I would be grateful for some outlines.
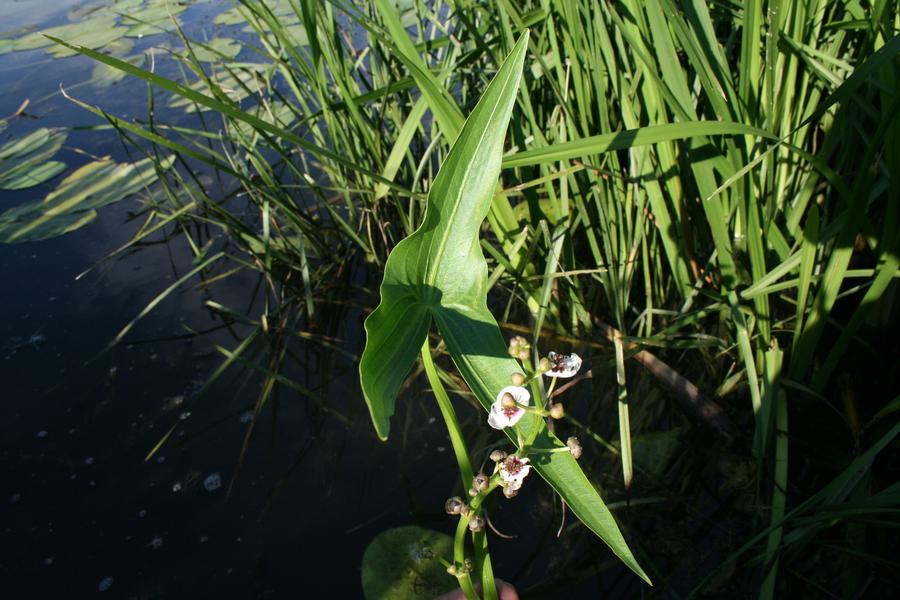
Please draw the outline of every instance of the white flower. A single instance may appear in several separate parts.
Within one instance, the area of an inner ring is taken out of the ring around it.
[[[569,378],[574,376],[580,369],[582,365],[582,359],[576,354],[559,354],[551,351],[548,355],[550,365],[550,369],[545,374],[550,377]]]
[[[500,392],[491,408],[488,420],[489,425],[497,430],[514,426],[525,414],[524,406],[530,406],[530,394],[524,387],[514,386],[507,386]]]
[[[512,455],[501,462],[499,471],[502,484],[505,488],[517,491],[522,485],[525,477],[529,474],[531,468],[529,458]]]

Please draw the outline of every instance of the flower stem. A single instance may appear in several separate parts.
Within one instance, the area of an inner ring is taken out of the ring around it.
[[[464,565],[465,559],[465,540],[469,519],[463,515],[458,522],[454,540],[454,562],[458,570]],[[463,573],[461,572],[456,575],[460,586],[468,600],[480,600],[479,596],[475,590],[469,573]]]
[[[480,566],[480,573],[484,598],[486,600],[498,600],[498,594],[492,568],[488,546],[487,535],[485,531],[480,531],[472,533],[473,539],[473,545],[475,552],[476,563]]]
[[[449,397],[437,373],[431,354],[427,336],[421,350],[422,359],[426,375],[437,400],[440,411],[447,427],[454,453],[459,467],[463,490],[467,490],[472,484],[474,474],[459,422]]]

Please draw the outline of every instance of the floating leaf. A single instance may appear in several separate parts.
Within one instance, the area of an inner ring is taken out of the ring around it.
[[[498,392],[508,385],[512,373],[522,373],[518,363],[510,358],[499,328],[487,307],[487,265],[480,248],[478,233],[489,209],[500,172],[505,134],[520,82],[528,38],[527,32],[520,38],[464,124],[429,191],[422,226],[396,246],[386,262],[379,306],[365,321],[366,345],[360,364],[361,385],[378,436],[387,437],[398,391],[411,369],[434,321],[458,370],[484,409],[488,411]],[[544,420],[530,413],[518,423],[525,436],[536,433],[532,463],[540,475],[560,494],[575,515],[611,547],[614,553],[639,576],[649,581],[629,549],[612,515],[570,452],[548,452],[566,446],[546,429]],[[512,441],[515,435],[506,430]]]
[[[126,73],[102,63],[95,63],[92,72],[90,83],[101,88],[107,88],[117,83],[125,77]],[[142,54],[121,59],[137,67],[142,67],[145,62],[145,56]]]
[[[76,54],[69,49],[61,46],[56,46],[52,40],[48,39],[45,35],[56,37],[73,43],[91,48],[98,48],[122,37],[126,30],[116,26],[117,17],[113,15],[99,15],[92,18],[77,22],[44,29],[40,31],[31,33],[0,46],[0,54],[15,51],[22,51],[54,47],[50,51],[57,56],[67,56]]]
[[[231,64],[231,71],[221,71],[210,76],[211,79],[221,92],[236,103],[250,96],[251,92],[260,94],[267,87],[266,79],[260,75],[267,69],[269,65],[250,63]],[[182,96],[173,96],[167,105],[172,108],[184,107],[188,113],[196,112],[199,107],[191,100]],[[187,87],[193,90],[207,95],[214,96],[205,80],[199,79]],[[200,107],[202,111],[207,107]]]
[[[134,10],[138,8],[143,4],[144,0],[105,0],[107,1],[81,4],[70,10],[67,16],[69,21],[80,21],[91,15],[96,15],[117,13]]]
[[[78,45],[89,48],[96,49],[104,48],[113,42],[117,41],[125,35],[126,29],[122,27],[112,27],[107,29],[100,29],[82,34],[77,37],[70,37],[68,38],[61,36],[61,38]],[[58,45],[54,45],[46,50],[53,56],[60,58],[77,55],[77,52],[67,47]]]
[[[11,243],[40,240],[70,232],[88,223],[96,217],[96,209],[119,201],[144,188],[156,180],[157,174],[154,162],[148,158],[133,164],[118,164],[108,158],[82,166],[67,177],[42,201],[21,205],[0,214],[0,242]],[[174,157],[170,157],[159,164],[162,169],[168,168],[174,162]]]
[[[295,120],[296,115],[293,109],[285,103],[280,101],[272,101],[274,102],[263,104],[259,104],[254,107],[247,109],[246,112],[268,123],[276,125],[280,127],[287,127]],[[243,138],[248,139],[257,132],[256,128],[242,121],[236,121],[232,126],[232,131]]]
[[[449,576],[436,556],[453,556],[453,540],[449,535],[414,526],[405,526],[385,531],[376,536],[368,546],[363,556],[361,572],[363,592],[367,600],[430,600],[457,587],[455,579]]]
[[[191,46],[197,60],[203,62],[216,62],[225,59],[235,59],[242,49],[242,44],[236,39],[218,37],[202,44],[198,43]]]
[[[23,189],[35,186],[45,182],[55,177],[65,171],[67,167],[66,164],[60,161],[48,161],[35,166],[30,170],[3,180],[0,184],[0,189],[7,190],[16,190]]]
[[[65,170],[65,163],[48,160],[59,151],[66,139],[67,133],[60,129],[41,128],[19,139],[0,147],[0,189],[9,190],[22,189],[38,185],[54,177]]]
[[[240,24],[246,22],[238,7],[233,7],[217,15],[214,19],[214,24],[223,26]]]
[[[246,21],[240,11],[241,7],[235,6],[217,15],[213,22],[218,25],[235,25],[245,23]],[[290,0],[267,0],[266,5],[276,17],[295,17],[296,15],[290,3]]]
[[[309,41],[306,31],[302,23],[298,22],[291,22],[289,21],[285,23],[280,23],[282,33],[297,46],[309,46]],[[249,25],[243,29],[244,32],[251,33],[256,31]]]
[[[135,42],[128,38],[122,37],[104,46],[102,50],[107,54],[118,57],[122,57],[131,52],[134,46]]]
[[[128,28],[125,34],[129,37],[141,37],[163,33],[174,29],[176,16],[187,9],[185,5],[167,2],[163,3],[153,3],[139,10],[121,13],[122,23]]]

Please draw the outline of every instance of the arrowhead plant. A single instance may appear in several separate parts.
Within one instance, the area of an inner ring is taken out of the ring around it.
[[[510,385],[511,378],[523,379],[523,367],[510,355],[499,328],[487,305],[487,265],[479,245],[479,229],[489,210],[500,175],[504,139],[521,80],[528,43],[527,31],[517,42],[462,127],[428,193],[425,216],[419,228],[394,248],[386,263],[378,308],[365,320],[366,344],[360,365],[361,384],[375,429],[381,439],[388,437],[398,391],[420,354],[448,426],[465,486],[471,486],[473,475],[455,413],[434,371],[427,338],[434,323],[457,369],[486,412],[491,410],[501,392]],[[525,415],[503,431],[517,447],[516,454],[545,479],[585,525],[597,534],[627,566],[649,583],[618,529],[616,522],[566,445],[547,430],[539,397],[535,407],[528,407]],[[475,594],[464,565],[464,538],[469,521],[477,517],[483,498],[502,483],[498,466],[488,488],[476,491],[460,519],[452,569],[467,595]],[[472,533],[486,596],[492,597],[493,580],[482,531]]]

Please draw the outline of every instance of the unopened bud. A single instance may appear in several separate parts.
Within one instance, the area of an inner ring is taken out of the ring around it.
[[[503,394],[501,401],[501,406],[504,408],[516,408],[517,404],[515,398],[508,392]]]
[[[520,373],[513,373],[511,376],[511,381],[513,385],[518,386],[522,386],[525,381],[524,375]]]
[[[478,532],[483,530],[485,525],[485,520],[480,516],[475,516],[469,521],[468,526],[469,530],[473,532]]]
[[[445,512],[450,515],[457,515],[461,514],[462,510],[466,506],[462,499],[458,497],[451,497],[446,501],[445,506]]]
[[[550,417],[557,420],[563,418],[565,413],[563,405],[559,403],[555,403],[550,405],[549,411]]]
[[[478,473],[473,480],[473,488],[478,492],[484,491],[489,487],[490,479],[486,474],[482,473]]]
[[[517,350],[522,347],[528,345],[527,340],[523,337],[518,335],[511,338],[509,342],[509,348],[511,355],[513,352],[513,350]]]
[[[464,504],[461,508],[459,514],[464,517],[468,517],[469,513],[470,514],[471,510],[469,506]]]
[[[529,358],[530,345],[524,337],[520,336],[515,336],[510,341],[508,349],[509,355],[524,361]]]
[[[490,455],[490,460],[494,462],[499,462],[503,460],[507,457],[507,453],[502,450],[494,450]]]
[[[539,365],[539,370],[541,373],[545,373],[551,369],[551,365],[549,360],[545,357],[540,360]]]
[[[580,458],[582,454],[583,450],[581,445],[576,437],[568,437],[566,444],[569,450],[569,451],[576,460]]]
[[[470,573],[474,570],[474,566],[473,561],[469,558],[465,558],[467,559],[464,559],[463,567],[463,571],[466,573]]]
[[[447,573],[454,577],[458,576],[458,571],[455,565],[451,565],[446,569]]]
[[[506,498],[512,498],[516,496],[519,492],[519,488],[516,488],[512,486],[508,486],[503,488],[503,493]]]
[[[478,495],[478,490],[475,489],[475,488],[471,488],[468,490],[468,494],[470,497],[474,497]]]

